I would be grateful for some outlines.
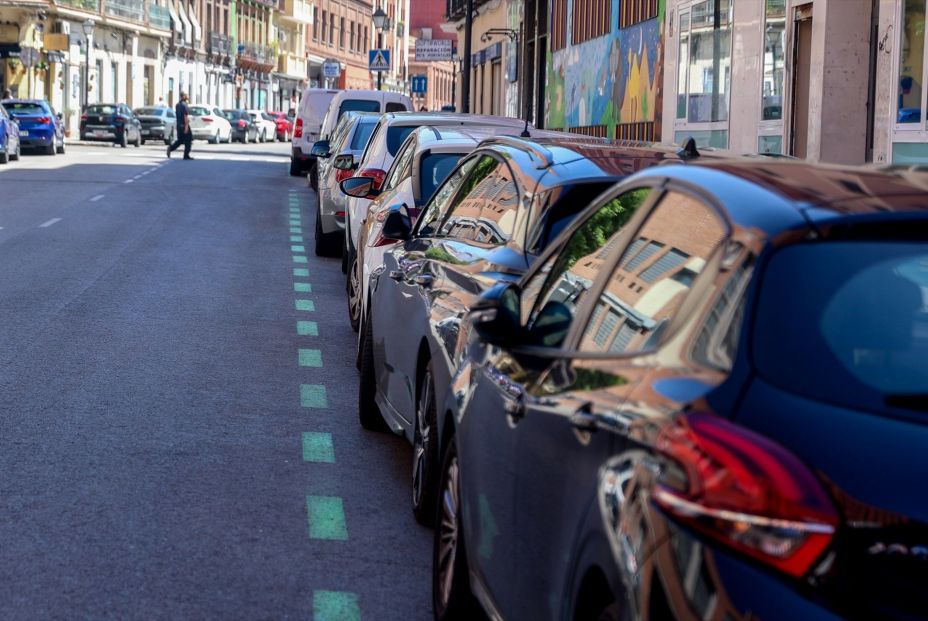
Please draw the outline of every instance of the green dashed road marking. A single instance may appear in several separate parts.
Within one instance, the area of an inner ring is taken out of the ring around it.
[[[302,255],[293,255],[292,259],[294,263],[305,264],[303,263],[308,263],[307,257]]]
[[[296,217],[292,217],[289,221],[289,226],[301,226],[301,222],[300,218]]]
[[[299,299],[295,301],[295,306],[296,310],[300,311],[304,311],[313,312],[315,309],[313,300]]]
[[[292,233],[298,234],[302,232],[301,228],[298,226],[292,226],[291,224],[290,230],[289,228],[291,234]]]
[[[301,235],[291,235],[290,237],[290,241],[293,242],[303,243],[303,236]]]
[[[293,277],[309,277],[309,270],[306,268],[293,268]]]
[[[311,292],[312,288],[310,283],[301,283],[297,282],[299,283],[294,283],[294,292]]]
[[[321,350],[317,349],[304,349],[302,348],[298,350],[298,360],[299,366],[306,367],[323,367],[322,361]]]
[[[302,437],[303,460],[307,462],[326,463],[335,463],[334,449],[331,434],[318,432],[303,432]]]
[[[316,322],[310,321],[297,321],[297,334],[303,336],[318,336],[318,328]]]
[[[313,621],[360,621],[361,616],[357,595],[353,593],[329,591],[315,591],[313,595]]]
[[[301,384],[300,390],[301,407],[308,408],[327,408],[326,390],[324,386],[320,385],[315,385]]]
[[[336,540],[347,540],[348,536],[346,525],[342,498],[331,496],[307,496],[306,500],[309,526],[309,537],[313,539]]]
[[[295,253],[305,253],[305,247],[302,245],[291,245],[291,251]]]

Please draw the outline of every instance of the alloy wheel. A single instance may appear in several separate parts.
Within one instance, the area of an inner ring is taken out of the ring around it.
[[[357,330],[360,322],[361,308],[361,298],[362,294],[360,270],[362,269],[361,264],[356,255],[350,267],[349,276],[349,288],[348,292],[349,302],[349,318],[353,329]]]
[[[413,470],[412,491],[413,513],[419,523],[430,527],[434,525],[435,517],[435,483],[436,461],[435,448],[437,444],[437,433],[435,419],[434,386],[431,370],[431,363],[426,368],[421,379],[413,431]]]
[[[441,499],[440,518],[437,535],[437,548],[438,593],[442,608],[446,610],[451,602],[452,590],[454,585],[460,536],[459,511],[460,498],[459,483],[459,470],[457,456],[453,454],[448,465]]]

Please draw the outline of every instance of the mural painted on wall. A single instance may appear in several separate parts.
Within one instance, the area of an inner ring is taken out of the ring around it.
[[[547,62],[547,111],[546,126],[554,128],[572,128],[604,125],[610,137],[614,137],[616,124],[660,121],[665,0],[660,0],[657,18],[648,20],[623,29],[616,29],[607,35],[578,45],[568,45],[565,49],[549,52]],[[620,0],[612,0],[613,23],[617,22]],[[568,23],[567,33],[572,31]]]

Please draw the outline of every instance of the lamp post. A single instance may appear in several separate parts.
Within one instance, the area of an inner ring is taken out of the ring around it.
[[[388,17],[381,7],[378,6],[372,15],[372,19],[376,30],[377,30],[377,50],[382,49],[383,41],[383,31]],[[382,91],[382,71],[377,71],[377,89]]]
[[[94,29],[94,22],[89,18],[82,23],[82,29],[85,35],[85,65],[84,78],[83,101],[83,108],[86,109],[89,102],[89,81],[90,53],[91,41]]]

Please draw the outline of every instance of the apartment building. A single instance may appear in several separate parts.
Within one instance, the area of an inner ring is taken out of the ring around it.
[[[315,4],[311,27],[306,29],[305,48],[308,65],[308,79],[311,86],[321,87],[326,85],[322,65],[328,59],[336,60],[341,66],[340,76],[329,84],[335,88],[371,88],[371,76],[368,70],[368,51],[371,46],[373,25],[371,21],[372,5],[364,0],[320,0]]]

